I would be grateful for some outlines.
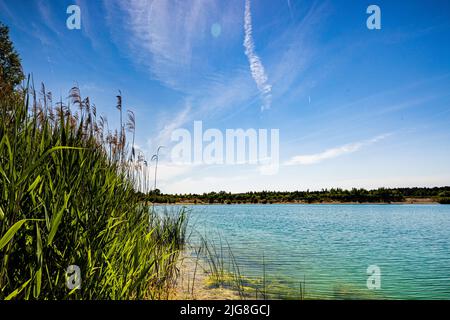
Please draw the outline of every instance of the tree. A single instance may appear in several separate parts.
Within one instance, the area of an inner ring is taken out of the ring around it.
[[[24,75],[22,69],[20,58],[18,54],[15,50],[13,44],[9,38],[9,28],[0,22],[0,88],[2,92],[11,91],[24,79]]]

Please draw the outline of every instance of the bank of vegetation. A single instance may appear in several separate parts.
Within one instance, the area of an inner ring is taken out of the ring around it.
[[[157,190],[145,195],[141,194],[142,198],[151,201],[158,203],[168,203],[172,204],[177,203],[204,204],[261,204],[284,203],[306,203],[310,204],[315,203],[406,203],[410,202],[417,203],[430,203],[434,202],[444,204],[450,204],[450,187],[420,188],[381,188],[372,190],[360,189],[356,189],[346,190],[337,188],[333,189],[324,189],[320,191],[295,191],[291,192],[269,191],[238,193],[231,193],[223,191],[198,194],[162,194]]]

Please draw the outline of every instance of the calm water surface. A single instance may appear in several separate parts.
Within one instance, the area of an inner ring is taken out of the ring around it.
[[[227,241],[236,257],[241,273],[251,278],[261,277],[264,269],[270,289],[289,289],[293,292],[299,291],[299,282],[306,280],[306,298],[378,298],[401,299],[450,299],[450,206],[445,205],[213,205],[211,206],[191,206],[190,227],[217,243]],[[366,289],[368,265],[377,265],[381,270],[381,289],[376,291]]]

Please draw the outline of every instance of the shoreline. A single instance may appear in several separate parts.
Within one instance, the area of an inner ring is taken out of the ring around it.
[[[408,198],[404,201],[394,202],[343,202],[335,201],[309,202],[302,201],[282,202],[260,203],[214,203],[194,201],[187,201],[171,203],[155,203],[154,205],[158,206],[169,205],[175,206],[184,205],[196,206],[197,205],[209,205],[213,206],[218,205],[412,205],[410,204],[419,205],[443,205],[440,203],[430,198]]]
[[[212,276],[210,271],[208,271],[204,261],[202,261],[198,258],[191,256],[185,252],[183,252],[179,259],[177,266],[179,272],[177,280],[174,286],[173,291],[168,300],[240,300],[241,298],[238,291],[232,288],[224,286],[211,285],[210,277]]]

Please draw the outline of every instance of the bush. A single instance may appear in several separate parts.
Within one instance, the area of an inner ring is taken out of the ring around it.
[[[442,204],[450,204],[450,197],[439,197],[438,200],[439,203]]]

